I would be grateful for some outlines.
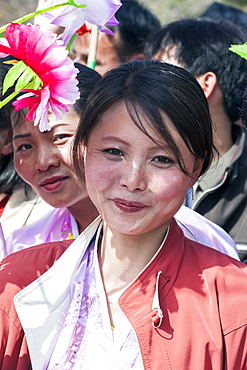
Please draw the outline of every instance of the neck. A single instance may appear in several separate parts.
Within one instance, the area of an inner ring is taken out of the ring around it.
[[[69,211],[75,219],[77,223],[80,234],[98,215],[98,211],[97,210],[91,201],[89,197],[86,197],[69,207],[68,208]]]
[[[142,235],[128,235],[119,233],[104,225],[104,230],[99,257],[99,260],[101,267],[103,277],[107,290],[111,290],[111,285],[112,283],[115,291],[117,287],[121,291],[127,287],[145,267],[147,265],[158,250],[164,238],[168,226],[163,227],[154,232],[146,233]]]
[[[121,328],[124,322],[124,316],[122,311],[120,310],[118,302],[119,298],[124,291],[145,267],[155,254],[159,248],[161,244],[168,226],[164,226],[155,232],[145,233],[145,235],[128,235],[119,233],[104,225],[104,231],[98,257],[104,287],[105,291],[111,325],[117,328]]]
[[[222,105],[220,104],[213,106],[213,107],[209,105],[210,109],[210,113],[212,118],[213,125],[214,139],[214,144],[216,148],[220,154],[222,156],[227,153],[227,152],[231,147],[233,145],[232,130],[232,123],[229,117],[224,110]]]

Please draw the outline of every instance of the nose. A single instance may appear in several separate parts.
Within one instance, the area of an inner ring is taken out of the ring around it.
[[[139,165],[136,163],[131,163],[125,167],[125,170],[121,177],[120,181],[120,185],[123,187],[127,188],[130,192],[138,191],[142,191],[146,189],[147,180],[144,169]]]
[[[58,167],[60,162],[58,156],[48,148],[45,146],[40,149],[37,156],[36,167],[39,172],[42,172],[47,170],[51,167]]]

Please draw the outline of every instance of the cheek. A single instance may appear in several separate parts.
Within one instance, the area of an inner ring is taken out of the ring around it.
[[[52,152],[53,147],[49,150],[55,155],[56,155],[63,164],[63,166],[65,166],[72,170],[74,172],[73,158],[70,145],[67,145],[62,148],[58,148],[58,152],[57,149],[57,148]]]
[[[89,163],[89,166],[85,165],[85,173],[86,183],[89,189],[94,189],[98,191],[99,192],[101,192],[107,189],[112,181],[112,177],[111,172],[105,168],[95,166],[95,167],[91,168]]]
[[[110,166],[103,160],[98,160],[97,157],[91,156],[87,156],[85,163],[85,177],[89,195],[97,193],[99,194],[105,191],[110,188],[113,183],[114,183],[117,176],[117,172],[115,166]]]
[[[25,161],[17,154],[18,155],[14,155],[14,165],[20,177],[24,180],[28,182],[29,179],[31,174],[32,168],[30,164]]]
[[[169,202],[173,201],[177,202],[183,202],[188,187],[189,181],[188,177],[184,175],[179,172],[178,174],[173,174],[171,173],[163,178],[158,178],[160,179],[153,182],[152,183],[152,193],[155,194],[155,197],[158,202]]]

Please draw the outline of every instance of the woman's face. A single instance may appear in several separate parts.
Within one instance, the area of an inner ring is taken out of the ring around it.
[[[79,120],[78,114],[71,108],[69,108],[69,113],[64,115],[61,120],[57,120],[53,114],[49,114],[50,131],[40,132],[37,126],[35,127],[32,121],[26,121],[14,127],[13,132],[14,160],[15,166],[17,171],[22,178],[33,187],[36,192],[48,203],[52,206],[57,208],[68,207],[76,203],[87,196],[85,183],[77,178],[73,165],[70,151],[71,145]]]
[[[171,219],[183,203],[187,189],[192,185],[191,178],[182,172],[173,154],[162,138],[163,145],[160,147],[134,125],[127,112],[123,102],[118,102],[102,115],[98,125],[91,132],[85,154],[85,172],[88,191],[90,197],[108,226],[118,232],[131,235],[149,233],[158,229],[166,231]],[[191,174],[195,180],[200,172],[202,163],[195,159],[171,123],[171,133],[181,151],[186,168]],[[149,134],[156,140],[161,140],[155,130],[144,124]]]

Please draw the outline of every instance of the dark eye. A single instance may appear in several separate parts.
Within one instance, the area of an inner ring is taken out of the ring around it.
[[[121,150],[115,148],[112,148],[104,150],[104,152],[111,154],[115,156],[122,156],[123,154]]]
[[[31,149],[33,147],[29,144],[23,144],[19,146],[18,145],[17,151],[26,151]]]
[[[154,158],[153,161],[159,163],[163,164],[163,163],[165,164],[172,163],[172,159],[171,161],[168,157],[164,156],[158,156]]]
[[[59,141],[63,142],[67,139],[71,137],[73,135],[65,134],[59,134],[61,135],[56,135],[54,138],[54,142],[61,142]]]

